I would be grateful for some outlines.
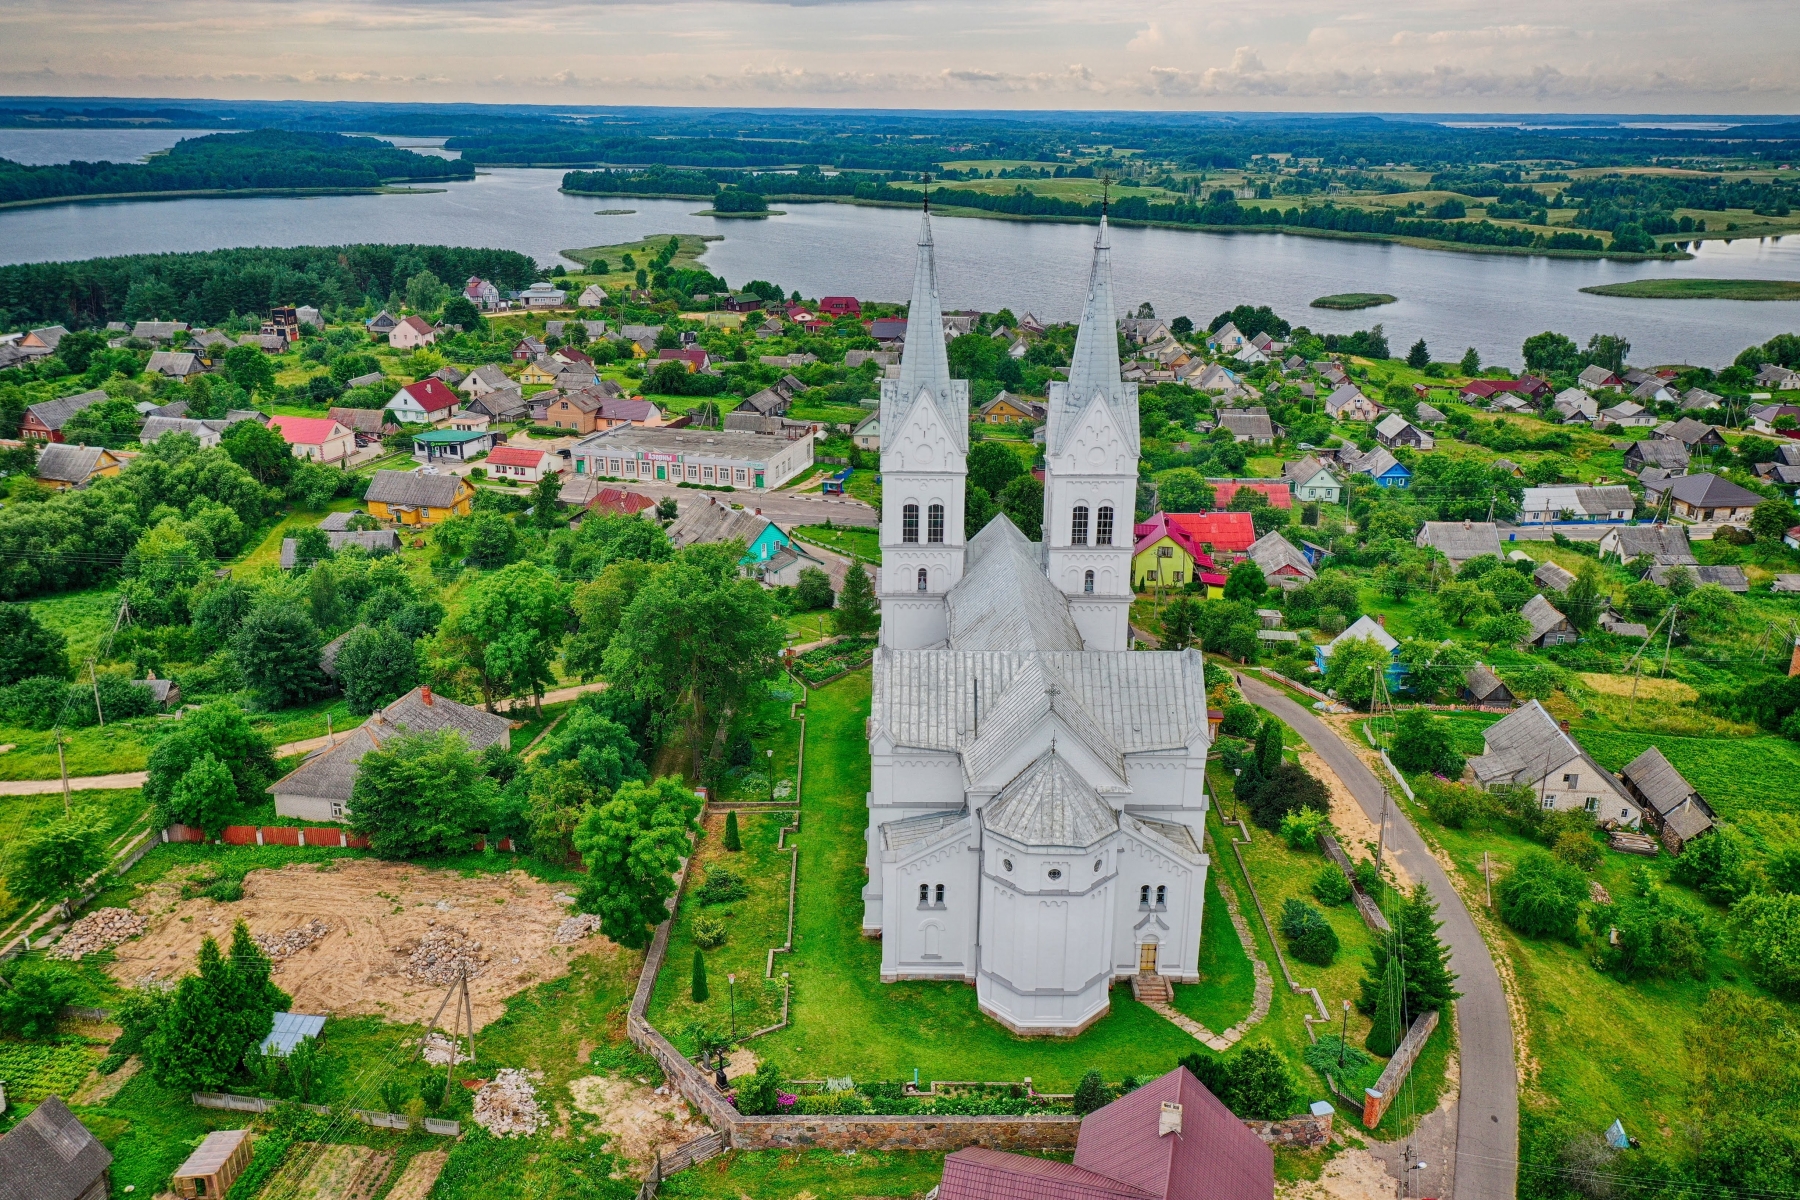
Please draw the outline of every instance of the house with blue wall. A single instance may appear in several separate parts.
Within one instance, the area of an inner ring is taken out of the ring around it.
[[[1401,687],[1407,672],[1405,666],[1394,659],[1400,644],[1374,617],[1363,615],[1329,643],[1315,648],[1315,666],[1322,675],[1328,670],[1331,656],[1340,644],[1354,639],[1372,639],[1389,651],[1390,662],[1384,673],[1390,690]]]
[[[1367,475],[1380,487],[1405,489],[1410,487],[1412,472],[1395,458],[1391,451],[1384,447],[1378,446],[1349,465],[1351,473]]]
[[[783,550],[792,546],[792,539],[778,525],[754,508],[736,507],[730,502],[708,493],[701,493],[690,499],[684,496],[679,503],[678,517],[666,530],[672,545],[677,549],[694,544],[707,544],[738,540],[744,544],[746,550],[739,562],[745,573],[760,575],[762,569]]]

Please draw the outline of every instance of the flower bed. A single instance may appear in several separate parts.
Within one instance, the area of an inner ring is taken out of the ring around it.
[[[865,664],[871,658],[876,642],[876,638],[846,638],[835,643],[814,648],[798,656],[794,664],[794,671],[808,683],[817,684]]]

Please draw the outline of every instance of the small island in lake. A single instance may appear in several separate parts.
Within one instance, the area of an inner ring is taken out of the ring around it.
[[[1783,280],[1727,279],[1668,279],[1644,279],[1580,288],[1583,293],[1616,297],[1660,299],[1725,299],[1751,301],[1800,301],[1800,282]]]
[[[1376,293],[1343,293],[1319,297],[1311,302],[1311,307],[1348,311],[1380,306],[1396,302],[1397,297],[1388,294]]]

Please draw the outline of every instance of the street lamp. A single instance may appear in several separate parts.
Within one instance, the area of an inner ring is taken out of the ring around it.
[[[773,799],[773,765],[772,760],[774,752],[772,748],[766,749],[766,754],[768,761],[768,780],[769,802],[772,803]]]
[[[732,1040],[734,1044],[736,1040],[735,1015],[735,973],[728,973],[728,991],[730,999]]]

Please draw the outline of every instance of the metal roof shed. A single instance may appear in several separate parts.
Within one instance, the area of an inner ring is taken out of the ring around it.
[[[322,1015],[276,1012],[272,1029],[260,1045],[260,1049],[264,1054],[273,1053],[286,1058],[304,1039],[320,1037],[326,1018]]]

